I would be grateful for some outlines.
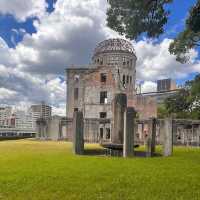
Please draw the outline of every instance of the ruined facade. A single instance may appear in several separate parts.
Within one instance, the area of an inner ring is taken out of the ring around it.
[[[66,115],[69,122],[67,126],[67,136],[70,141],[71,139],[71,130],[70,119],[72,119],[74,111],[78,110],[83,112],[84,122],[84,132],[85,140],[89,142],[98,142],[102,140],[110,140],[113,123],[113,113],[112,104],[114,97],[117,93],[125,93],[127,96],[127,101],[128,107],[135,107],[139,114],[140,118],[156,117],[156,106],[155,102],[152,98],[138,97],[136,95],[135,85],[136,77],[136,61],[137,59],[136,54],[131,43],[122,39],[111,39],[101,42],[95,49],[91,65],[79,67],[74,66],[66,69],[67,97],[67,102]]]

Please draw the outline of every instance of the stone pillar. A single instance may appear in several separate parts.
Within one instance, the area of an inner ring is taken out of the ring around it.
[[[146,156],[149,157],[153,156],[155,152],[156,142],[156,118],[151,118],[148,123],[148,130],[149,132],[148,137],[146,143],[147,147],[146,148]]]
[[[171,156],[173,152],[173,120],[169,118],[168,118],[164,120],[164,124],[163,129],[164,129],[163,134],[164,134],[163,141],[163,156],[168,157],[166,156]]]
[[[124,113],[127,106],[127,98],[126,94],[120,93],[118,95],[117,93],[113,101],[113,126],[111,138],[111,142],[117,144],[123,144],[123,140],[124,124]]]
[[[36,125],[36,137],[38,140],[41,136],[41,128],[37,123]]]
[[[57,140],[61,139],[61,118],[57,116],[53,116],[55,117],[51,117],[51,119],[49,119],[47,125],[48,125],[47,128],[47,135],[46,133],[47,137],[48,137],[53,140]]]
[[[74,113],[73,120],[73,150],[74,154],[76,154],[83,155],[84,151],[84,126],[83,117],[83,113],[79,111],[75,111]]]
[[[173,136],[172,140],[174,145],[177,144],[177,136],[176,138],[177,134],[177,124],[175,120],[174,120],[172,124],[172,129],[173,135],[171,136]]]
[[[41,118],[37,120],[36,124],[37,138],[42,139],[46,139],[48,138],[47,131],[47,124],[48,126],[47,120],[46,120],[42,118]]]
[[[130,107],[128,107],[125,112],[124,115],[124,135],[123,152],[123,157],[132,157],[134,154],[134,142],[135,126],[135,116],[136,112],[135,112],[134,108]]]
[[[145,146],[145,141],[146,139],[144,131],[144,123],[142,121],[142,141]]]
[[[200,125],[198,126],[197,135],[197,146],[200,147]]]
[[[146,139],[146,157],[152,157],[152,148],[151,147],[152,141],[150,136],[149,135]]]

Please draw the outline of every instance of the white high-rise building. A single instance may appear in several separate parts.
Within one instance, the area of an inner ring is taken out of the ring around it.
[[[14,115],[15,115],[15,127],[21,129],[33,129],[33,122],[32,115],[31,113],[27,113],[24,111],[16,111]]]
[[[12,113],[12,107],[0,107],[0,127],[8,127],[9,125],[9,119]]]
[[[36,126],[36,123],[37,119],[42,118],[46,119],[50,118],[52,114],[52,110],[51,106],[47,105],[43,102],[40,104],[36,105],[32,105],[30,109],[30,112],[32,116],[33,123],[33,127],[35,130]]]
[[[161,80],[157,80],[157,92],[170,91],[175,90],[177,89],[176,82],[174,80],[170,79],[163,79]]]
[[[32,105],[28,111],[20,110],[14,110],[16,111],[12,112],[12,107],[0,107],[0,127],[8,127],[22,129],[35,129],[36,127],[36,123],[37,119],[42,118],[47,119],[51,117],[52,108],[48,105],[47,105],[43,102],[40,104],[36,105]]]

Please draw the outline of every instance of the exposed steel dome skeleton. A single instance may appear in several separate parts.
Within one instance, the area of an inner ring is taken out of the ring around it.
[[[106,40],[98,44],[94,51],[94,56],[98,56],[100,54],[104,53],[119,52],[123,52],[130,53],[135,55],[135,51],[132,45],[129,41],[122,39],[110,39]]]

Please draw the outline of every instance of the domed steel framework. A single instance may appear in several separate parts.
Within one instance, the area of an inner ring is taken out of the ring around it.
[[[95,49],[93,57],[94,56],[98,56],[100,54],[104,53],[119,52],[123,52],[130,53],[135,55],[135,51],[132,45],[129,41],[122,39],[109,39],[104,41],[100,43],[99,43]]]

